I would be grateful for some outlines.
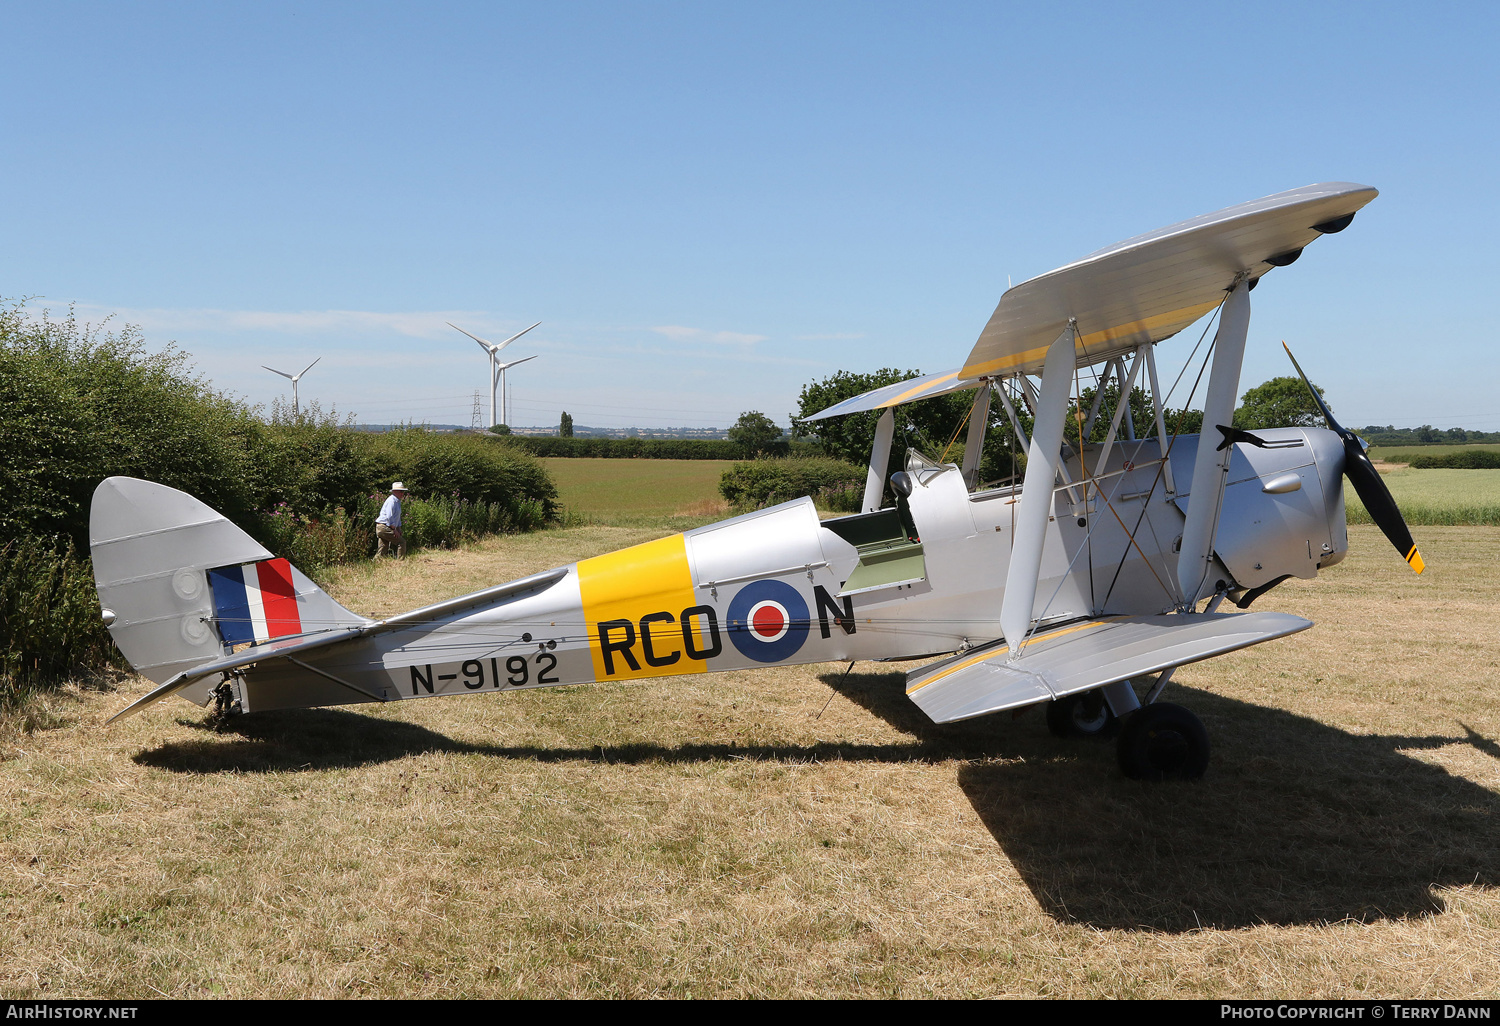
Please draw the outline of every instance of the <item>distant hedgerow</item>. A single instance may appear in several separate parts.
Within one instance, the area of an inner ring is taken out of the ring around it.
[[[511,435],[508,440],[514,446],[538,457],[701,460],[742,460],[751,455],[743,445],[735,441],[708,439],[675,439],[525,436]],[[783,439],[773,444],[771,452],[776,455],[813,455],[821,451],[816,444],[808,442],[794,442]]]
[[[732,506],[742,509],[761,508],[809,495],[819,506],[833,511],[850,512],[859,510],[867,471],[866,467],[827,457],[782,457],[740,462],[724,471],[720,484],[720,492]]]
[[[1408,466],[1414,469],[1500,469],[1500,451],[1475,448],[1430,455],[1419,455],[1412,458]]]

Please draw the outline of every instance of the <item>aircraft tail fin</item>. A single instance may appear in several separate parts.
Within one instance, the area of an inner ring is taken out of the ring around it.
[[[232,653],[234,647],[373,622],[342,607],[285,559],[279,559],[225,517],[190,495],[166,486],[133,478],[111,477],[95,488],[90,515],[90,545],[98,594],[115,644],[137,672],[160,684],[186,670]],[[207,702],[213,681],[205,681],[182,693],[202,705]]]

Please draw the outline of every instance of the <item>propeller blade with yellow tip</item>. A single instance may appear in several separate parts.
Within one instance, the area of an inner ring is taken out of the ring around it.
[[[1423,573],[1425,564],[1415,545],[1407,525],[1386,485],[1368,457],[1365,444],[1352,432],[1339,425],[1323,398],[1310,382],[1284,340],[1283,346],[1297,371],[1323,414],[1327,427],[1341,437],[1346,452],[1344,471],[1372,519],[1416,573]]]

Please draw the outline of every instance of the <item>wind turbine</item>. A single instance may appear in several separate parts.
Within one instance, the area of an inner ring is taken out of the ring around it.
[[[505,372],[508,368],[535,358],[536,354],[508,363],[497,364],[497,368],[499,376],[500,397],[502,418],[498,423],[509,424],[508,400],[505,382]]]
[[[262,365],[266,369],[287,378],[292,382],[294,391],[294,416],[300,417],[300,410],[298,394],[298,383],[301,377],[307,373],[322,357],[317,358],[302,371],[295,375],[290,374]]]
[[[490,407],[490,424],[509,423],[505,419],[507,414],[504,404],[504,371],[509,367],[533,358],[531,357],[505,364],[501,364],[498,359],[499,352],[506,346],[539,325],[540,321],[498,343],[491,343],[449,322],[444,322],[472,339],[488,352],[490,360],[491,398]],[[500,394],[501,404],[497,420],[497,387]]]

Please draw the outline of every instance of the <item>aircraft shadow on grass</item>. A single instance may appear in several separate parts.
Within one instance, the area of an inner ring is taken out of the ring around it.
[[[415,724],[331,708],[272,711],[237,717],[216,728],[211,721],[179,718],[177,724],[204,732],[203,739],[165,743],[134,758],[138,763],[172,771],[195,773],[240,772],[289,772],[377,764],[429,752],[451,752],[553,763],[583,761],[628,764],[652,763],[694,763],[717,760],[750,759],[808,763],[839,760],[895,763],[1003,756],[1013,741],[987,720],[936,727],[903,696],[901,674],[828,674],[819,678],[859,704],[867,704],[865,693],[882,696],[880,714],[913,738],[907,741],[884,744],[821,742],[813,744],[766,744],[688,743],[670,746],[649,742],[583,747],[500,746],[462,742]]]
[[[905,697],[902,673],[827,675],[820,678],[843,696],[912,738],[892,744],[633,744],[568,748],[462,743],[417,725],[327,709],[262,714],[233,720],[225,733],[194,741],[169,743],[135,757],[139,763],[182,772],[280,772],[376,764],[432,751],[547,762],[684,763],[720,760],[922,762],[958,761],[957,783],[1045,911],[1056,919],[1107,928],[1177,931],[1411,917],[1444,911],[1438,887],[1500,884],[1500,795],[1403,752],[1465,744],[1500,760],[1500,745],[1459,723],[1453,736],[1360,736],[1306,718],[1174,684],[1175,697],[1200,715],[1216,740],[1209,774],[1198,783],[1160,785],[1131,781],[1118,774],[1113,745],[1053,739],[1036,713],[1017,723],[1005,714],[936,727]]]
[[[894,726],[922,737],[967,726],[978,736],[1006,736],[1007,759],[969,759],[959,769],[958,784],[1045,911],[1055,918],[1105,928],[1175,931],[1405,917],[1440,913],[1445,907],[1436,887],[1500,884],[1500,795],[1405,753],[1465,743],[1500,760],[1500,746],[1459,722],[1453,736],[1354,735],[1311,719],[1174,684],[1168,698],[1189,706],[1203,719],[1216,743],[1208,775],[1200,782],[1160,785],[1127,780],[1114,770],[1113,744],[1055,740],[1039,714],[1018,725],[1001,715],[935,729],[905,700],[901,677],[890,676],[886,687],[852,677],[839,690]]]

